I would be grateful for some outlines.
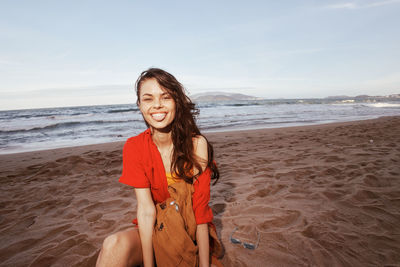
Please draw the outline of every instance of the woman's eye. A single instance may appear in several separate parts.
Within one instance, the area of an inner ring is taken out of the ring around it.
[[[144,98],[143,101],[147,101],[145,102],[151,101],[151,98]]]
[[[164,98],[162,99],[170,99],[172,98],[168,95],[166,95],[162,97]]]

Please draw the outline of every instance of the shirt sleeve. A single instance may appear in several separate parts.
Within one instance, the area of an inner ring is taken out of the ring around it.
[[[193,204],[193,208],[195,216],[196,222],[198,224],[202,224],[211,222],[213,218],[213,214],[211,208],[209,207],[210,195],[211,170],[208,167],[198,178],[194,183]]]
[[[136,188],[149,188],[150,184],[148,179],[145,173],[143,164],[142,160],[140,156],[141,155],[140,150],[136,142],[133,140],[128,139],[125,144],[123,148],[123,163],[122,174],[119,179],[119,182],[132,186]]]

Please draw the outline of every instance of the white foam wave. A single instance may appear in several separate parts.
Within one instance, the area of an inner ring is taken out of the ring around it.
[[[400,107],[400,103],[372,103],[368,104],[364,104],[371,107],[383,108],[390,107]]]
[[[75,119],[89,117],[91,117],[95,114],[91,113],[84,113],[86,114],[72,115],[55,115],[47,116],[48,119],[55,120],[64,120]]]

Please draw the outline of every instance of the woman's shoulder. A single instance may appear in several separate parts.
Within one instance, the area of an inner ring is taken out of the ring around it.
[[[193,142],[194,150],[195,154],[204,152],[204,149],[207,154],[207,150],[208,144],[207,139],[202,135],[198,135],[192,138]]]
[[[198,146],[207,146],[207,139],[202,135],[196,135],[196,136],[192,138],[193,142],[196,148],[197,145]]]
[[[208,160],[208,144],[207,140],[204,136],[200,135],[196,135],[198,136],[193,137],[193,143],[194,151],[193,151],[195,156],[196,156],[199,161],[200,165],[202,165],[203,170],[206,168]]]

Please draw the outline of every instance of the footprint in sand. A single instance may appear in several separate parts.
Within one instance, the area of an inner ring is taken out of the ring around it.
[[[87,243],[87,235],[82,234],[70,238],[58,243],[53,247],[47,249],[42,253],[32,262],[30,266],[52,266],[57,263],[59,258],[65,258],[61,256],[63,256],[72,254],[71,253],[73,250],[76,254],[76,247],[79,247],[83,243]],[[92,250],[95,250],[94,246]],[[62,265],[64,264],[59,264]]]
[[[342,192],[335,190],[337,191],[333,190],[327,190],[321,193],[328,199],[332,201],[334,201],[342,199],[346,194],[343,194]]]
[[[225,210],[226,204],[224,203],[215,203],[217,204],[213,204],[212,207],[211,207],[214,214],[215,215],[217,215],[221,213]]]
[[[351,200],[357,203],[372,203],[376,202],[379,197],[375,192],[368,190],[357,190],[353,195],[351,198]]]
[[[372,187],[386,187],[391,186],[390,182],[382,177],[378,179],[375,175],[367,174],[364,179],[364,183],[369,186]]]
[[[263,222],[262,222],[257,225],[261,230],[272,231],[279,229],[280,232],[283,228],[288,228],[293,226],[300,222],[301,212],[294,210],[278,210],[276,209],[272,214],[265,217],[264,218],[265,214],[261,217],[263,217]]]
[[[110,233],[111,230],[113,226],[115,226],[116,221],[114,220],[108,220],[100,219],[100,220],[95,223],[97,224],[94,224],[94,230],[98,231],[97,233],[98,235],[102,235],[104,231],[104,233]],[[105,230],[101,232],[99,230]]]
[[[50,229],[47,233],[43,235],[43,239],[46,240],[53,239],[59,235],[62,234],[64,234],[65,231],[70,231],[72,230],[68,230],[74,225],[72,224],[66,224],[64,225],[58,226]]]
[[[323,158],[327,163],[338,162],[344,161],[344,159],[337,156],[325,156],[327,157],[323,157]]]
[[[11,226],[7,228],[2,230],[2,232],[20,232],[24,231],[28,228],[32,227],[36,222],[36,220],[37,216],[27,216],[26,218],[16,221],[16,223]]]
[[[258,190],[257,192],[250,195],[246,198],[249,201],[251,201],[257,198],[263,198],[268,196],[272,196],[277,194],[285,188],[288,186],[280,184],[275,184],[277,185],[271,185],[266,188]]]
[[[100,219],[103,215],[100,213],[96,213],[94,214],[89,214],[85,216],[87,221],[90,222],[94,222]]]
[[[9,246],[2,247],[0,255],[0,262],[3,264],[9,259],[16,255],[18,255],[19,252],[23,251],[28,250],[34,247],[39,243],[40,243],[41,239],[27,238],[20,241],[18,241],[8,245]],[[3,265],[6,266],[13,266],[11,265]]]

